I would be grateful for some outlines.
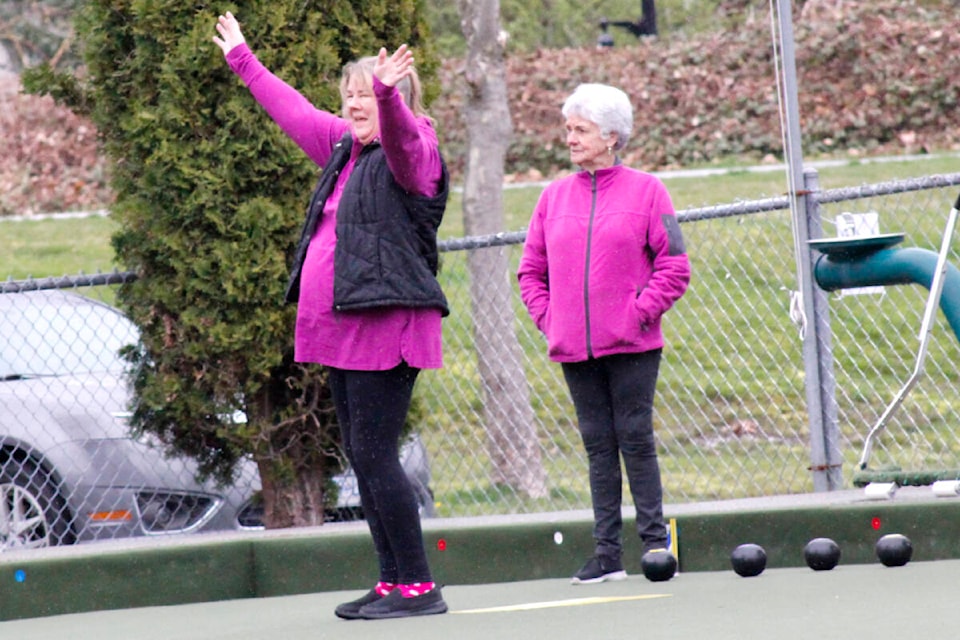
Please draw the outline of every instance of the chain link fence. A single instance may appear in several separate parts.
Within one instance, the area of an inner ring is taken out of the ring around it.
[[[791,293],[798,288],[790,199],[782,197],[679,211],[694,278],[688,292],[664,318],[666,342],[654,413],[667,504],[807,492],[814,490],[803,344],[798,325],[791,318]],[[446,515],[527,512],[590,508],[585,458],[560,367],[546,358],[544,341],[528,318],[514,286],[513,320],[534,417],[540,460],[547,477],[547,494],[539,497],[497,480],[504,475],[490,463],[500,456],[483,412],[485,399],[509,395],[503,388],[492,394],[479,373],[472,329],[474,313],[497,313],[498,309],[471,307],[466,251],[503,251],[514,270],[521,252],[523,232],[446,243],[442,278],[453,310],[445,325],[446,367],[422,376],[418,393],[432,409],[423,430],[431,456],[439,513]],[[829,294],[832,366],[827,369],[829,387],[835,388],[836,416],[826,428],[833,430],[841,458],[842,487],[851,487],[866,435],[913,371],[927,290],[918,286],[893,286]],[[933,332],[923,376],[874,445],[870,467],[880,469],[960,469],[957,444],[960,404],[956,402],[958,339],[940,318]],[[832,236],[854,216],[877,213],[878,233],[904,232],[906,246],[938,251],[960,174],[816,192],[809,197],[823,235]]]
[[[0,549],[136,535],[258,527],[252,499],[260,485],[254,467],[246,468],[235,486],[223,490],[195,482],[190,461],[169,458],[147,440],[130,438],[125,426],[126,392],[115,351],[133,339],[137,330],[102,301],[112,299],[111,287],[134,274],[117,273],[0,283],[0,366]],[[812,492],[816,468],[808,407],[803,340],[791,310],[792,291],[798,289],[790,200],[781,197],[679,211],[694,276],[688,292],[664,318],[666,345],[654,409],[666,503]],[[546,358],[546,345],[524,310],[514,279],[524,232],[443,241],[441,280],[453,310],[444,323],[445,368],[421,374],[415,394],[423,415],[417,442],[428,453],[434,512],[441,517],[589,509],[588,469],[560,367]],[[844,290],[828,295],[827,342],[832,347],[817,364],[835,407],[822,425],[836,446],[841,487],[852,487],[866,436],[913,370],[927,291],[923,286],[889,286]],[[960,470],[960,402],[957,392],[960,344],[941,316],[935,324],[922,377],[875,440],[870,469]],[[903,246],[938,251],[960,176],[953,174],[846,189],[815,191],[806,198],[815,237],[848,233],[852,220],[867,224],[871,233],[904,232]],[[471,296],[470,256],[491,251],[508,266],[502,282],[479,282],[477,292],[506,287],[508,304],[491,304],[497,297]],[[349,478],[340,478],[341,502],[352,500]],[[506,326],[498,335],[475,335],[475,327]],[[44,521],[39,538],[27,534]],[[90,515],[78,529],[77,513]]]

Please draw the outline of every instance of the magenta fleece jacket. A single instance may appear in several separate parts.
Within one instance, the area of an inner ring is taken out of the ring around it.
[[[655,176],[619,164],[593,173],[583,171],[556,181],[544,188],[531,219],[518,272],[521,296],[536,326],[546,335],[550,359],[559,362],[577,362],[613,354],[642,352],[662,347],[661,316],[686,292],[690,279],[690,267],[676,215],[667,188]]]

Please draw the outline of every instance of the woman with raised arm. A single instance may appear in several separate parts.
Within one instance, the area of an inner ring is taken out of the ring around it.
[[[229,12],[218,19],[214,41],[223,51],[227,62],[274,121],[322,169],[295,254],[286,299],[298,304],[295,334],[295,359],[325,365],[347,456],[356,474],[363,508],[379,561],[379,581],[368,593],[335,609],[340,618],[389,618],[445,613],[448,608],[429,570],[420,523],[418,501],[399,461],[400,438],[419,370],[442,367],[441,319],[448,314],[447,301],[436,278],[438,263],[436,233],[446,207],[449,183],[435,131],[421,104],[420,86],[412,54],[403,44],[391,55],[383,48],[374,56],[346,64],[341,79],[342,116],[320,110],[261,64],[248,47],[236,18]]]

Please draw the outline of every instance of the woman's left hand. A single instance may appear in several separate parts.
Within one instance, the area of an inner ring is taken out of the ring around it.
[[[410,75],[413,69],[414,59],[406,44],[402,44],[393,54],[388,56],[386,48],[380,49],[373,71],[374,75],[385,85],[393,87],[404,78]]]

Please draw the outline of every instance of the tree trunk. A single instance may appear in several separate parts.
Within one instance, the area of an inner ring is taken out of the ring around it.
[[[494,482],[508,485],[531,498],[546,495],[546,479],[519,345],[514,328],[512,274],[507,252],[503,246],[471,250],[468,257],[475,343],[482,385],[484,414]],[[465,75],[467,91],[465,114],[469,143],[464,185],[463,206],[465,231],[468,236],[491,234],[503,231],[502,191],[504,158],[511,134],[511,124],[506,92],[505,35],[500,31],[499,0],[459,0],[461,23],[468,47]]]
[[[322,369],[306,366],[297,380],[272,378],[270,385],[252,398],[247,407],[248,419],[260,427],[251,430],[258,434],[252,454],[260,474],[264,526],[269,529],[323,525],[325,516],[326,492],[331,472],[340,469],[339,433],[329,388]],[[276,411],[283,408],[290,410],[285,421]]]
[[[258,465],[262,485],[263,523],[269,529],[316,526],[324,524],[324,484],[326,480],[322,470],[309,466],[299,469],[294,473],[286,472],[277,460],[259,460]]]

